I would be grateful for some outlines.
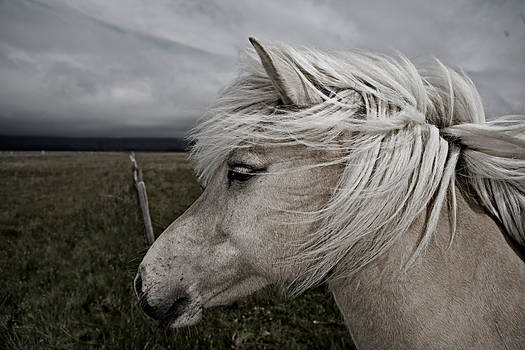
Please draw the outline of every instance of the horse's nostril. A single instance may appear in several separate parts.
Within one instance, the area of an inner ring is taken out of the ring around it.
[[[183,314],[186,309],[190,303],[190,299],[188,296],[184,295],[175,300],[166,313],[163,318],[163,322],[168,322],[177,318],[182,314]]]
[[[186,293],[179,291],[174,293],[175,301],[169,304],[170,299],[169,298],[164,301],[161,301],[157,298],[153,298],[154,302],[150,304],[148,293],[144,293],[142,280],[140,272],[138,272],[134,280],[134,286],[135,292],[139,300],[139,306],[141,307],[145,314],[154,319],[159,320],[163,323],[167,323],[183,314],[185,310],[190,303],[190,298]]]
[[[145,314],[154,319],[162,322],[160,323],[167,324],[176,319],[184,313],[191,302],[189,296],[185,295],[178,298],[171,304],[167,304],[152,305],[148,302],[147,298],[140,298],[139,304]]]
[[[139,271],[136,276],[134,282],[134,286],[135,292],[137,296],[139,299],[142,298],[143,294],[142,287],[142,281],[141,276]]]
[[[149,304],[146,298],[142,298],[139,303],[144,313],[150,317],[156,320],[157,320],[161,319],[164,315],[164,314],[159,307],[155,307]]]

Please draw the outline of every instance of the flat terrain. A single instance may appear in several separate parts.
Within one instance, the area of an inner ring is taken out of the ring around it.
[[[0,345],[7,349],[102,349],[163,349],[167,346],[171,349],[230,349],[234,348],[289,349],[329,349],[350,348],[352,343],[334,302],[324,286],[291,301],[276,291],[269,290],[229,306],[208,310],[200,324],[193,328],[166,331],[164,336],[156,323],[144,316],[137,306],[131,283],[144,252],[141,220],[139,216],[128,155],[123,153],[80,153],[0,152]],[[200,190],[184,153],[139,153],[136,158],[142,168],[148,192],[153,226],[157,235],[198,197]]]

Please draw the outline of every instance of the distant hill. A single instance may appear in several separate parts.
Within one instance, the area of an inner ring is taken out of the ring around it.
[[[186,151],[188,148],[183,139],[177,138],[78,138],[56,137],[24,136],[16,136],[0,135],[0,150],[23,151],[38,151],[42,150],[51,151],[135,151],[158,152],[169,152]]]

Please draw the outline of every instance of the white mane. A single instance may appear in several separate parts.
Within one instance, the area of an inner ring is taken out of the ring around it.
[[[521,116],[508,116],[486,123],[480,97],[471,80],[436,61],[419,69],[405,57],[394,58],[366,52],[322,52],[309,49],[297,49],[279,44],[272,47],[272,53],[296,67],[304,83],[313,86],[325,102],[303,109],[279,106],[279,97],[254,51],[247,51],[243,72],[221,94],[206,120],[193,131],[191,138],[194,143],[191,156],[195,161],[200,181],[206,184],[234,149],[259,144],[305,145],[313,149],[338,151],[342,156],[335,162],[343,165],[344,169],[332,197],[323,209],[310,215],[319,222],[317,231],[311,234],[300,256],[293,258],[308,261],[309,270],[295,285],[296,291],[302,291],[326,279],[344,256],[350,257],[351,266],[345,266],[348,273],[355,272],[385,252],[426,208],[431,208],[426,230],[412,260],[422,252],[437,224],[441,207],[448,196],[455,213],[455,185],[466,186],[487,210],[497,219],[516,242],[525,247],[525,118]],[[316,166],[330,165],[334,161]]]

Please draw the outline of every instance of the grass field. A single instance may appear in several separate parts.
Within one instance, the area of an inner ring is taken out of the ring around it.
[[[115,349],[163,349],[165,345],[161,331],[156,323],[144,316],[137,306],[132,287],[132,280],[144,252],[141,221],[138,212],[128,156],[122,153],[80,153],[0,152],[0,240],[0,346],[9,349],[68,349],[72,348]],[[320,287],[292,300],[288,300],[275,291],[266,291],[230,306],[208,310],[200,324],[192,328],[167,331],[165,339],[170,349],[230,349],[234,348],[289,349],[329,349],[352,348],[352,343],[338,310],[325,287]],[[154,230],[157,235],[196,199],[200,191],[184,153],[143,153],[137,155],[147,187]]]

